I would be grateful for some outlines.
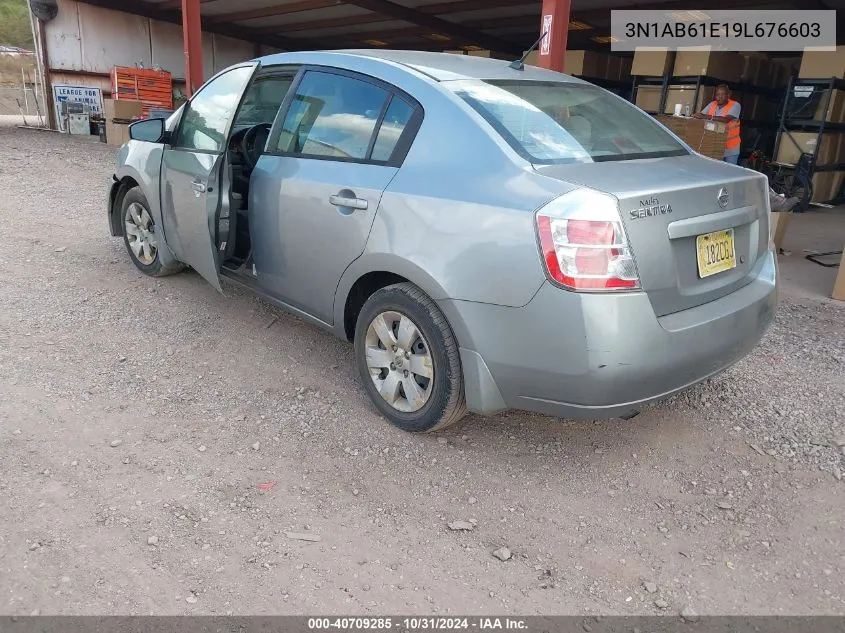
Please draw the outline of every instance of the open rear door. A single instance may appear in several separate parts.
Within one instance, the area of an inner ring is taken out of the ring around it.
[[[162,214],[167,242],[180,261],[192,267],[214,287],[222,291],[219,278],[220,260],[217,243],[217,221],[229,202],[226,189],[219,186],[222,167],[226,157],[227,145],[233,119],[248,83],[258,66],[255,62],[233,67],[215,76],[200,89],[186,106],[170,144],[164,148],[160,181],[161,185]]]

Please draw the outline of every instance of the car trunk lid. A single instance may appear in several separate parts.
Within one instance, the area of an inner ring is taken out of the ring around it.
[[[642,288],[647,294],[657,315],[661,316],[707,303],[735,291],[753,279],[755,267],[769,249],[768,183],[762,174],[698,156],[685,156],[635,160],[536,166],[536,170],[544,175],[611,194],[616,197],[620,214],[637,266]],[[733,239],[735,268],[705,276],[699,273],[698,236],[713,235],[710,239],[701,241],[705,270],[724,259],[726,242],[719,241],[721,231],[731,231]]]

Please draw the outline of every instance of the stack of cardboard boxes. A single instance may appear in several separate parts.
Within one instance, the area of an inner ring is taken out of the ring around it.
[[[690,118],[658,115],[657,119],[674,133],[681,138],[700,154],[716,159],[721,159],[724,154],[727,135],[727,125],[723,123]]]
[[[631,74],[637,76],[663,77],[667,73],[674,77],[689,77],[706,76],[723,81],[729,85],[742,83],[767,88],[774,88],[785,85],[787,74],[783,65],[770,60],[761,53],[736,53],[697,48],[679,49],[677,53],[666,50],[639,50],[635,52]],[[676,104],[681,103],[683,108],[688,105],[691,112],[700,111],[711,99],[715,88],[708,86],[702,87],[694,104],[696,86],[687,84],[669,84],[663,113],[672,113]],[[742,120],[770,121],[775,119],[776,107],[773,101],[757,95],[734,90],[732,96],[742,104]],[[644,85],[637,88],[636,104],[647,112],[656,113],[659,107],[661,87]]]
[[[581,50],[567,50],[564,59],[564,72],[569,75],[591,79],[599,79],[622,82],[629,82],[631,78],[632,58],[598,52]],[[530,65],[539,65],[539,53],[535,50],[526,58],[526,63]]]
[[[106,140],[109,145],[119,147],[129,141],[129,126],[133,121],[142,118],[143,106],[141,101],[104,99],[104,114],[106,129]]]

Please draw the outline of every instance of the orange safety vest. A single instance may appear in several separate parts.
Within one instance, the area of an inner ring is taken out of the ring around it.
[[[727,132],[726,149],[739,149],[741,144],[740,131],[740,122],[738,118],[727,122]],[[711,103],[707,113],[708,116],[715,116],[719,105],[714,101]],[[738,102],[729,99],[722,111],[733,109],[732,106]]]

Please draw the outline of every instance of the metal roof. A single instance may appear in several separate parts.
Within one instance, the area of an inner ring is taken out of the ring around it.
[[[226,35],[284,50],[311,50],[331,48],[382,48],[428,50],[436,51],[454,49],[487,49],[509,54],[519,53],[531,45],[539,34],[541,0],[200,0],[204,31]],[[645,3],[634,0],[573,0],[568,48],[603,50],[608,47],[593,38],[609,35],[610,10],[623,8],[676,10],[689,8],[689,0],[650,0]],[[79,0],[90,4],[176,23],[180,22],[181,0]],[[845,0],[700,0],[696,5],[697,10],[745,8],[776,9],[826,9],[844,5]]]

